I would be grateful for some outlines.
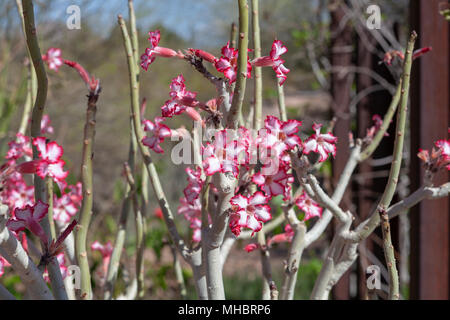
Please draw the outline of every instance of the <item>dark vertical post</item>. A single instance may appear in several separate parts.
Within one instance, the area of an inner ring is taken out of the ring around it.
[[[358,179],[355,189],[357,193],[357,211],[360,219],[363,220],[368,217],[372,208],[373,199],[373,179],[370,178]],[[367,299],[368,295],[366,284],[366,275],[365,271],[367,266],[371,264],[363,252],[372,250],[372,241],[368,238],[360,244],[358,262],[358,297],[361,299]],[[373,99],[373,95],[368,94],[361,99],[357,106],[357,137],[365,137],[367,128],[371,127],[371,120],[372,114],[370,109],[371,103]],[[373,55],[367,47],[362,38],[358,37],[357,46],[357,65],[360,67],[371,69],[372,65]],[[362,92],[372,86],[372,78],[366,74],[358,74],[356,78],[356,88],[358,93]],[[371,172],[371,165],[366,161],[359,165],[358,169],[358,174],[363,175]],[[364,30],[367,41],[374,46],[374,40],[370,33]]]
[[[412,71],[411,110],[411,171],[412,189],[419,187],[424,172],[416,155],[418,148],[431,149],[434,141],[448,137],[449,117],[449,72],[450,68],[449,53],[449,24],[439,13],[439,4],[443,0],[416,0],[411,2],[411,28],[416,30],[418,34],[418,46],[433,46],[432,52],[416,61]],[[449,299],[449,201],[448,197],[439,200],[423,201],[411,211],[411,299]],[[443,173],[436,179],[435,184],[439,184],[448,181],[448,173]]]
[[[331,23],[330,27],[331,37],[331,63],[333,70],[331,78],[332,109],[337,119],[334,132],[338,138],[337,147],[339,151],[333,164],[333,180],[335,184],[342,172],[349,154],[348,134],[350,131],[350,115],[349,111],[350,97],[350,93],[352,82],[352,75],[345,69],[352,65],[353,41],[351,23],[347,23],[342,28],[341,23],[345,18],[345,13],[341,1],[331,0],[330,5]],[[349,272],[347,272],[336,285],[333,291],[335,299],[349,299]],[[351,201],[351,195],[347,191],[341,202],[344,209],[350,205]]]

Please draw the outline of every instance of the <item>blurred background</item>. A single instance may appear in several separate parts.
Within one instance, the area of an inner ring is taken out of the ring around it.
[[[413,75],[411,113],[405,163],[399,184],[397,200],[406,196],[420,184],[421,168],[415,156],[419,147],[427,149],[439,138],[446,138],[449,121],[449,24],[441,13],[449,1],[423,0],[345,0],[260,0],[262,54],[267,55],[274,39],[281,39],[290,51],[283,57],[290,71],[285,86],[288,117],[303,121],[304,135],[310,133],[312,121],[325,123],[335,118],[334,132],[339,138],[338,153],[335,159],[323,166],[321,174],[327,188],[331,191],[348,157],[348,135],[351,131],[356,138],[364,136],[374,114],[383,115],[387,109],[401,70],[401,63],[395,59],[390,67],[381,61],[388,50],[403,50],[409,31],[414,28],[419,33],[419,46],[433,46],[433,51],[415,64]],[[76,61],[101,81],[102,91],[98,105],[94,165],[94,215],[88,242],[114,240],[117,223],[126,184],[121,172],[123,162],[128,158],[129,102],[128,72],[117,17],[120,13],[128,20],[128,0],[35,0],[36,21],[42,54],[50,47],[61,48],[63,58]],[[447,198],[431,203],[425,202],[406,215],[393,221],[394,246],[397,250],[403,298],[430,298],[449,299],[449,204]],[[161,46],[174,49],[199,48],[220,57],[220,50],[230,38],[231,23],[237,23],[237,0],[168,0],[162,1],[134,0],[141,52],[146,48],[148,30],[161,30]],[[0,0],[0,155],[5,155],[8,141],[13,139],[18,129],[26,94],[27,58],[25,43],[15,0]],[[48,69],[49,89],[46,109],[55,131],[51,137],[64,147],[64,158],[71,173],[69,180],[72,184],[79,180],[82,136],[85,114],[87,89],[74,71],[63,65],[58,73]],[[146,118],[151,119],[160,113],[160,108],[169,97],[169,81],[181,73],[185,77],[188,90],[197,91],[199,100],[206,101],[215,96],[215,89],[184,61],[157,59],[147,72],[141,72],[141,96],[147,99]],[[360,220],[367,216],[382,193],[389,170],[393,143],[391,126],[390,136],[385,138],[371,160],[361,165],[343,201],[343,206],[358,212]],[[146,299],[170,299],[180,297],[172,266],[172,254],[163,224],[157,219],[151,219],[147,240],[146,269],[149,288]],[[241,242],[235,246],[225,266],[225,288],[228,299],[260,299],[261,284],[258,252],[246,253]],[[358,261],[332,292],[335,299],[363,299],[367,297],[365,269],[370,264],[381,266],[383,283],[387,277],[379,234],[374,233],[361,247]],[[308,299],[334,229],[330,227],[327,233],[305,253],[300,269],[295,299]],[[173,166],[168,159],[172,142],[165,142],[166,156],[156,156],[156,164],[172,207],[176,208],[186,182],[183,166]],[[263,70],[263,113],[278,115],[276,77],[269,67]],[[271,250],[274,279],[280,285],[288,246],[282,243]],[[370,30],[367,26],[367,7],[374,4],[379,6],[381,15],[381,29]],[[69,5],[80,6],[81,29],[69,30],[66,25]],[[133,269],[134,238],[127,238],[127,255],[123,255],[121,264]],[[7,275],[1,279],[8,288],[20,292],[19,278]],[[184,266],[183,271],[191,298],[195,298],[189,268]],[[252,103],[253,82],[249,79],[244,110]],[[190,239],[189,230],[180,215],[178,221],[186,239]],[[169,121],[170,127],[177,127],[188,119],[180,117]],[[101,256],[93,253],[91,263],[94,270],[101,262]],[[151,193],[151,215],[157,207]],[[134,229],[132,218],[127,227]]]

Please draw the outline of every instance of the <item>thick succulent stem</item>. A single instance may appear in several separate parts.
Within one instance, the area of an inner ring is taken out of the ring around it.
[[[83,299],[92,299],[91,278],[87,253],[87,235],[93,212],[93,162],[93,147],[95,134],[96,116],[98,95],[90,91],[88,98],[88,103],[86,115],[86,121],[84,131],[81,172],[81,178],[83,197],[76,237],[76,247],[77,257],[81,273],[81,292],[80,297]]]
[[[388,269],[389,273],[389,300],[399,300],[399,278],[398,271],[396,266],[395,251],[392,243],[389,219],[388,215],[386,211],[381,213],[381,226],[383,238],[383,244],[384,254]]]
[[[126,162],[124,166],[126,176],[130,189],[130,193],[132,200],[133,208],[135,216],[136,234],[136,274],[138,289],[137,293],[139,298],[143,298],[145,292],[144,287],[144,261],[143,256],[145,247],[144,246],[144,225],[139,203],[135,182],[129,166]]]
[[[383,122],[380,128],[375,135],[371,142],[361,153],[359,162],[361,162],[365,160],[371,156],[378,146],[385,134],[390,125],[391,121],[399,103],[402,89],[402,80],[401,78],[398,84],[396,91],[392,99],[388,110],[383,119]]]
[[[249,27],[248,10],[248,5],[247,0],[238,0],[239,8],[239,40],[238,51],[239,49],[236,83],[232,102],[230,110],[228,114],[227,123],[227,127],[230,128],[237,129],[238,125],[238,116],[242,111],[242,107],[245,94],[247,71],[248,49],[248,31]]]
[[[277,87],[278,99],[278,104],[280,115],[280,120],[283,121],[287,121],[287,115],[285,101],[284,87],[281,85],[280,84],[281,79],[279,78],[277,78],[277,83],[278,83]]]
[[[114,248],[109,265],[105,284],[104,299],[112,299],[115,283],[117,278],[120,258],[123,250],[126,233],[126,224],[129,213],[131,210],[131,205],[132,197],[130,193],[130,186],[127,182],[126,189],[126,195],[123,202],[121,213],[119,217],[118,228],[114,244]],[[127,162],[132,176],[134,177],[136,169],[136,165],[137,143],[135,134],[133,117],[130,114],[130,140],[128,158]],[[128,2],[130,25],[132,32],[132,50],[135,62],[137,61],[139,48],[138,45],[138,36],[133,1],[129,0]],[[148,194],[147,188],[148,180],[144,181],[145,167],[142,176],[142,189],[143,197]],[[141,212],[145,214],[149,197],[145,197],[143,202]],[[136,84],[137,86],[137,90],[139,93],[139,77],[137,76]],[[130,97],[130,103],[133,103],[132,97]],[[135,71],[139,73],[139,69],[137,67]],[[138,92],[136,96],[140,96]]]
[[[131,209],[131,196],[128,190],[125,198],[122,205],[121,212],[119,217],[118,228],[115,239],[113,251],[111,257],[108,268],[104,289],[104,299],[109,300],[113,298],[114,287],[118,274],[119,264],[122,251],[124,246],[125,240],[126,230],[126,226],[128,214]]]
[[[171,237],[179,252],[186,261],[190,261],[188,249],[178,232],[174,221],[174,217],[164,192],[162,188],[160,180],[149,151],[142,143],[143,136],[143,132],[140,121],[140,111],[139,98],[137,90],[137,73],[136,71],[137,65],[134,60],[132,49],[131,41],[125,24],[123,18],[119,14],[118,22],[122,32],[124,47],[127,58],[129,73],[131,97],[132,97],[131,112],[133,119],[134,128],[139,149],[144,161],[155,194],[163,213],[164,220],[167,226]]]
[[[262,71],[261,67],[254,66],[254,71],[254,120],[253,118],[254,129],[258,130],[261,128],[262,116]],[[259,14],[259,0],[252,0],[252,17],[253,35],[254,55],[254,59],[261,57],[261,42],[260,37]]]
[[[294,291],[298,274],[298,270],[300,263],[303,251],[305,247],[304,243],[305,239],[306,227],[303,222],[298,222],[295,224],[290,224],[294,231],[294,236],[291,243],[288,256],[287,263],[285,267],[285,276],[283,284],[280,298],[283,300],[292,300],[294,296]]]
[[[43,115],[47,97],[48,82],[44,64],[42,58],[37,36],[35,24],[33,4],[31,0],[22,0],[23,18],[23,24],[25,28],[25,32],[28,51],[33,64],[37,79],[37,92],[32,113],[31,126],[31,136],[34,138],[40,136],[41,132],[41,122]],[[49,273],[53,289],[55,290],[55,294],[58,299],[67,299],[64,288],[64,284],[60,273],[59,266],[55,265],[55,258],[49,265]],[[46,201],[46,188],[45,181],[35,175],[34,179],[35,193],[35,200]],[[41,223],[48,237],[51,238],[50,225],[48,219],[43,219]],[[36,147],[33,145],[33,160],[39,159],[39,153]]]
[[[394,195],[396,188],[401,167],[404,141],[408,101],[410,76],[412,60],[412,54],[417,33],[413,32],[410,37],[406,51],[403,68],[402,83],[399,112],[397,116],[396,133],[393,155],[393,159],[387,184],[377,209],[371,216],[367,226],[361,231],[359,235],[361,239],[365,239],[376,227],[380,222],[380,212],[387,209]]]
[[[208,291],[208,298],[211,300],[225,300],[225,295],[223,282],[221,258],[220,251],[220,247],[223,241],[228,224],[229,210],[231,207],[230,200],[234,194],[235,189],[238,181],[232,175],[221,173],[218,177],[219,192],[218,209],[216,213],[212,218],[212,223],[211,228],[202,233],[202,239],[203,249],[202,247],[203,261],[205,262],[207,287]],[[207,235],[203,238],[203,234]]]
[[[34,102],[36,98],[37,88],[37,78],[32,59],[30,52],[27,45],[27,51],[29,59],[28,65],[27,88],[27,94],[25,102],[22,116],[18,132],[25,135],[27,130],[28,125],[31,114],[31,110]],[[16,3],[19,15],[21,19],[22,25],[23,33],[26,39],[26,32],[25,21],[23,13],[23,9],[21,0],[16,0]]]

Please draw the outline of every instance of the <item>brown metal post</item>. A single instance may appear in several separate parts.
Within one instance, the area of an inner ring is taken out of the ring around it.
[[[338,139],[337,145],[338,153],[333,164],[333,180],[335,184],[342,172],[349,154],[349,149],[348,134],[350,131],[350,115],[349,111],[350,97],[350,93],[352,82],[352,75],[344,70],[352,64],[353,43],[352,30],[352,26],[348,23],[342,28],[341,23],[345,16],[345,12],[340,1],[335,0],[331,0],[330,5],[331,23],[330,27],[331,37],[331,66],[338,72],[333,72],[331,78],[332,109],[337,119],[334,132]],[[349,272],[347,272],[335,286],[333,293],[335,299],[349,299]],[[342,200],[342,206],[344,209],[350,205],[351,201],[351,197],[350,192],[346,192]],[[337,69],[344,71],[340,73]]]
[[[450,40],[449,31],[449,24],[438,12],[439,3],[443,0],[413,0],[411,4],[411,28],[418,32],[418,47],[433,46],[433,51],[428,55],[423,57],[416,61],[412,71],[411,104],[411,169],[412,191],[419,186],[424,172],[416,155],[418,148],[431,149],[433,142],[439,139],[447,138],[449,123],[450,62],[449,47]],[[449,299],[449,197],[438,200],[424,201],[414,208],[411,213],[411,299]],[[438,175],[435,185],[448,181],[448,173]]]

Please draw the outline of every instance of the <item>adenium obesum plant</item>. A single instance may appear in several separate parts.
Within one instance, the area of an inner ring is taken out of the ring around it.
[[[290,71],[285,65],[287,47],[278,39],[265,51],[255,38],[253,49],[248,42],[248,23],[241,23],[236,49],[230,39],[217,55],[198,49],[176,50],[160,46],[161,35],[159,30],[149,32],[149,44],[142,54],[138,47],[137,31],[130,36],[123,18],[118,16],[128,66],[131,97],[130,153],[125,168],[127,187],[119,218],[115,241],[103,244],[95,240],[87,249],[90,220],[96,209],[94,205],[93,163],[96,104],[100,89],[99,80],[91,76],[79,63],[63,59],[61,49],[51,48],[44,54],[31,50],[34,60],[42,59],[50,70],[57,72],[65,65],[77,70],[89,90],[87,111],[82,143],[81,181],[72,186],[67,183],[63,146],[45,137],[54,131],[49,119],[41,114],[31,136],[19,133],[9,142],[4,164],[0,165],[0,249],[7,254],[0,258],[0,277],[9,263],[19,274],[37,296],[65,298],[69,292],[81,299],[91,299],[99,293],[106,299],[115,299],[117,279],[124,274],[125,297],[145,297],[146,288],[145,255],[147,224],[147,211],[151,209],[147,188],[151,186],[158,204],[154,216],[167,226],[174,259],[174,270],[181,288],[185,280],[178,259],[179,254],[192,269],[192,278],[199,299],[226,299],[222,270],[233,244],[240,240],[248,241],[243,247],[248,252],[259,250],[263,267],[263,299],[292,299],[303,252],[324,233],[331,221],[336,221],[337,228],[311,295],[312,299],[327,299],[334,285],[356,260],[359,244],[370,236],[383,218],[383,241],[390,278],[394,277],[395,258],[386,233],[386,223],[391,217],[402,213],[421,200],[448,196],[449,184],[434,187],[432,177],[442,169],[450,170],[450,140],[437,140],[432,151],[420,150],[418,156],[423,160],[426,173],[424,186],[397,204],[391,204],[392,197],[383,196],[373,213],[364,221],[354,221],[355,212],[341,210],[340,202],[358,164],[370,156],[385,135],[395,112],[374,116],[372,126],[366,130],[366,137],[353,139],[347,164],[331,195],[321,186],[326,177],[320,174],[320,167],[342,154],[337,148],[337,138],[333,133],[333,123],[315,120],[310,128],[298,119],[287,119],[282,88]],[[144,118],[146,102],[140,103],[139,90],[144,78],[139,76],[140,69],[152,73],[151,64],[165,62],[158,58],[176,59],[178,63],[188,63],[217,90],[215,94],[200,102],[202,95],[189,90],[189,79],[177,72],[168,85],[168,99],[151,119]],[[153,157],[171,154],[164,143],[169,138],[179,139],[187,178],[176,197],[179,201],[174,212],[172,199],[165,194]],[[404,151],[399,150],[404,141],[408,92],[399,81],[398,96],[393,96],[393,110],[397,109],[396,139],[392,164],[385,194],[394,194]],[[264,67],[271,67],[277,79],[278,114],[262,115],[262,90],[258,90],[259,72]],[[284,279],[280,294],[271,273],[270,251],[276,246],[287,246],[288,252],[284,267]],[[402,83],[408,83],[412,60],[428,52],[428,48],[413,52],[415,37],[413,33],[404,54],[397,52],[386,54],[386,64],[396,57],[404,60]],[[131,235],[136,246],[132,281],[128,281],[129,270],[122,270],[121,256],[130,231],[126,224],[133,217],[135,232]],[[67,276],[67,263],[78,263],[81,273],[81,290],[66,289],[56,275]],[[94,250],[101,254],[100,282],[94,291],[92,287],[90,259]],[[36,268],[28,252],[36,239],[41,243],[40,261]],[[246,103],[246,82],[255,81],[253,103]],[[241,19],[248,22],[248,7],[245,1],[238,0]],[[188,225],[187,239],[179,232],[180,218]],[[390,280],[391,298],[397,297],[394,281]],[[75,242],[71,234],[77,224]],[[257,10],[253,10],[253,19],[258,19]],[[44,278],[50,282],[51,294],[45,282]],[[258,56],[260,52],[269,52],[267,56]],[[130,17],[134,16],[130,0]],[[54,184],[58,186],[58,192],[53,192]],[[34,186],[29,183],[33,173]]]

